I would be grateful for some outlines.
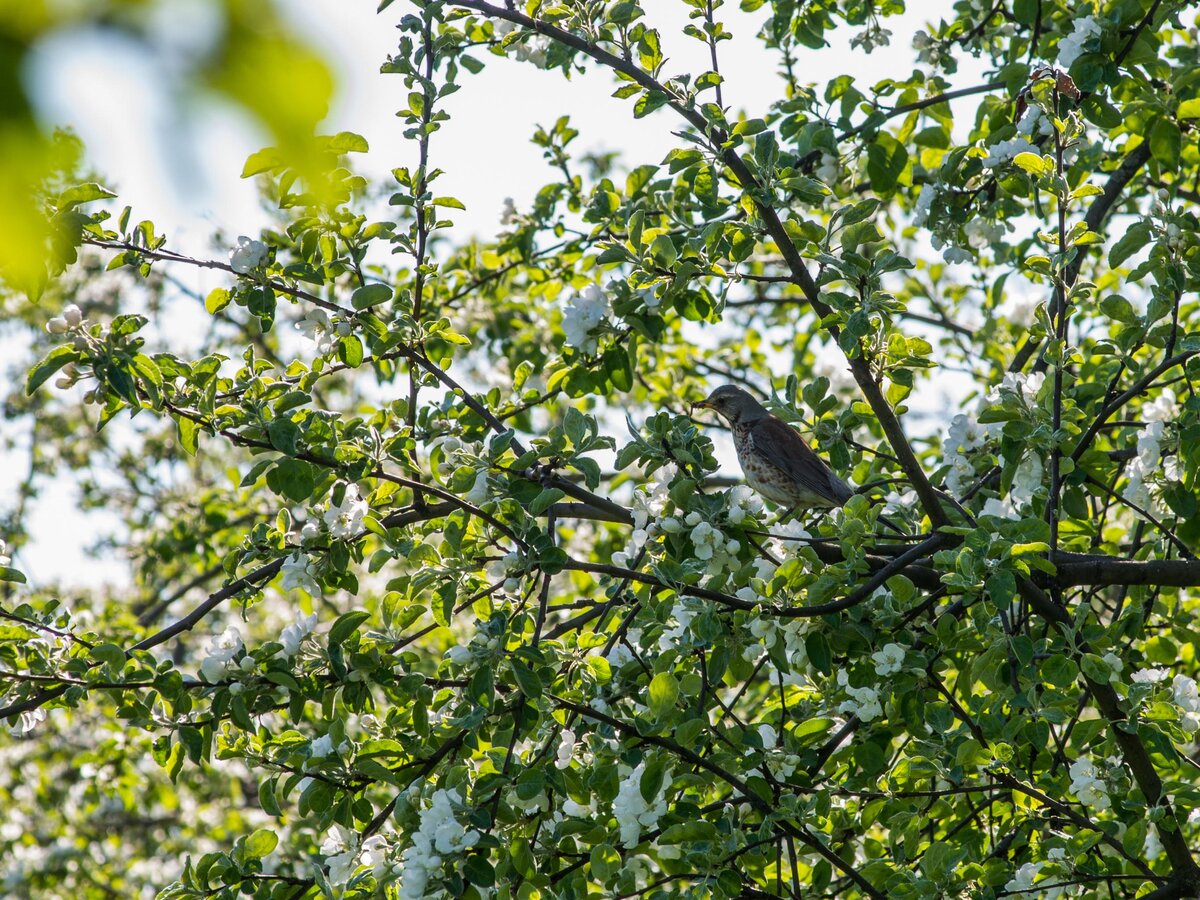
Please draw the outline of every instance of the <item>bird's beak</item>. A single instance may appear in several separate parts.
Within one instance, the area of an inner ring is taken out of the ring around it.
[[[691,408],[693,411],[697,409],[712,409],[714,408],[706,399],[701,401],[694,402],[691,404]]]

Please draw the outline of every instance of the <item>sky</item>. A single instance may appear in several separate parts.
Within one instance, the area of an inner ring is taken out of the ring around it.
[[[92,165],[134,210],[134,219],[151,218],[177,251],[213,257],[213,233],[222,233],[225,245],[268,224],[253,180],[239,178],[246,157],[271,142],[268,135],[244,113],[228,103],[181,92],[179,58],[211,41],[216,24],[209,0],[171,0],[162,4],[152,27],[152,49],[105,30],[87,29],[57,34],[36,52],[25,75],[45,126],[69,126],[82,138]],[[478,76],[464,75],[462,89],[446,101],[451,120],[431,141],[432,163],[445,171],[436,192],[462,199],[467,211],[457,213],[454,236],[494,235],[505,197],[526,208],[552,172],[530,139],[539,124],[548,126],[564,114],[580,132],[576,151],[618,152],[627,166],[659,162],[676,141],[669,110],[637,121],[631,114],[632,101],[612,98],[612,78],[592,70],[567,82],[560,73],[484,54],[488,67]],[[403,0],[377,16],[373,0],[284,0],[279,4],[296,31],[325,57],[335,73],[338,88],[323,132],[354,131],[367,137],[371,151],[354,159],[363,175],[386,182],[393,167],[413,163],[414,153],[395,114],[407,94],[400,76],[379,74],[379,66],[396,48],[396,23],[405,10]],[[74,486],[66,477],[49,488],[36,507],[31,524],[35,538],[16,561],[36,584],[58,578],[67,585],[126,584],[128,572],[121,559],[92,560],[82,551],[109,522],[102,515],[76,512]],[[951,0],[911,2],[909,13],[886,20],[893,42],[867,55],[848,46],[854,30],[844,29],[825,50],[806,52],[797,69],[802,80],[822,81],[832,72],[853,72],[861,88],[911,71],[911,36],[928,21],[949,12]],[[720,14],[734,39],[719,45],[725,103],[750,115],[761,115],[781,84],[773,58],[753,38],[766,13],[744,13],[731,1]],[[681,34],[688,9],[678,0],[646,0],[650,23],[662,33],[667,75],[708,70],[708,47]],[[219,272],[173,270],[186,284],[203,293],[222,282]],[[957,76],[956,87],[978,83],[982,75],[967,64]],[[0,472],[0,494],[12,486]]]

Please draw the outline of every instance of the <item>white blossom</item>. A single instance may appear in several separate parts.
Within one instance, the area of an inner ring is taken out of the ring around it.
[[[1009,893],[1027,892],[1033,890],[1034,882],[1040,873],[1043,864],[1034,862],[1024,864],[1018,868],[1013,877],[1005,886],[1005,891]]]
[[[641,782],[646,763],[642,762],[631,772],[621,779],[618,793],[612,804],[613,815],[617,820],[620,831],[622,844],[627,848],[635,847],[639,843],[643,829],[652,830],[657,826],[658,819],[667,812],[667,803],[661,794],[648,803],[641,793]],[[669,773],[664,776],[663,783],[664,787],[669,785],[671,779]]]
[[[16,720],[7,726],[8,731],[12,736],[22,737],[30,733],[42,722],[47,718],[47,711],[43,706],[21,712],[17,717]]]
[[[1174,702],[1179,708],[1181,715],[1181,724],[1188,733],[1194,733],[1200,726],[1200,693],[1195,680],[1188,676],[1180,674],[1174,677],[1172,684]]]
[[[324,514],[324,520],[332,537],[336,539],[352,537],[360,533],[363,529],[362,521],[369,509],[367,503],[360,498],[358,487],[352,483],[346,486],[341,504],[336,506],[331,503],[329,508]]]
[[[314,739],[310,743],[310,758],[323,758],[328,756],[334,751],[334,747],[331,734],[327,733]]]
[[[390,848],[387,838],[380,834],[373,834],[362,843],[360,861],[362,865],[372,868],[374,875],[378,878],[384,874],[387,865],[388,855]]]
[[[843,670],[838,673],[838,682],[844,689],[849,698],[839,706],[839,711],[851,713],[858,717],[862,722],[868,722],[882,715],[882,707],[878,691],[874,688],[866,687],[856,688],[849,685],[847,673]]]
[[[664,630],[659,638],[658,645],[661,650],[665,651],[682,643],[687,640],[691,623],[698,613],[696,609],[688,607],[681,602],[676,602],[672,609],[671,616],[676,620],[677,625]]]
[[[488,473],[486,469],[481,469],[476,473],[476,477],[472,486],[463,498],[469,503],[478,506],[486,501],[488,496]]]
[[[70,328],[66,319],[60,316],[55,316],[48,320],[45,327],[50,334],[59,335],[66,333]]]
[[[918,227],[924,226],[928,220],[933,203],[937,197],[938,193],[937,187],[932,183],[926,183],[922,187],[914,209],[913,224]]]
[[[1058,48],[1058,63],[1065,68],[1069,68],[1085,51],[1084,45],[1099,37],[1103,34],[1103,29],[1092,15],[1075,19],[1074,26],[1071,34],[1059,41]]]
[[[1071,764],[1069,771],[1071,778],[1070,791],[1075,794],[1081,803],[1095,810],[1102,811],[1108,809],[1111,804],[1104,781],[1099,777],[1095,766],[1091,760],[1086,757],[1080,757]]]
[[[531,62],[539,68],[547,68],[547,55],[550,48],[550,39],[543,35],[535,34],[523,41],[519,41],[513,45],[514,54],[518,60]]]
[[[303,590],[314,596],[320,593],[320,589],[313,575],[312,563],[306,554],[298,549],[286,558],[281,569],[282,574],[281,587],[286,593],[298,589]]]
[[[762,501],[754,491],[745,485],[740,485],[733,488],[729,493],[729,510],[727,516],[728,521],[732,524],[739,525],[743,523],[748,515],[755,516],[762,511],[763,505]]]
[[[237,274],[244,275],[256,269],[266,261],[268,253],[267,245],[262,242],[243,235],[238,237],[237,245],[230,254],[230,266]]]
[[[597,348],[597,338],[593,333],[611,315],[611,302],[607,293],[598,285],[593,284],[574,294],[569,298],[563,309],[562,324],[566,343],[585,353],[593,353]]]
[[[767,723],[763,723],[758,726],[759,736],[764,750],[773,750],[777,746],[778,740],[778,735],[775,728],[771,725]]]
[[[1124,667],[1123,661],[1114,653],[1110,651],[1105,653],[1102,658],[1110,672],[1109,678],[1110,682],[1119,680],[1119,676]]]
[[[876,674],[882,677],[886,677],[900,671],[903,667],[905,656],[905,648],[895,643],[888,643],[879,651],[872,654],[872,660],[874,661]]]
[[[336,332],[327,313],[323,309],[315,308],[308,312],[304,318],[296,323],[296,327],[303,335],[307,339],[315,344],[318,355],[328,354],[333,348]]]
[[[974,261],[976,257],[970,250],[951,245],[947,247],[943,250],[943,259],[948,264],[970,263]]]
[[[834,185],[840,178],[842,170],[839,155],[822,150],[819,163],[814,173],[817,179],[829,185]]]
[[[993,403],[1001,401],[1006,394],[1015,396],[1028,406],[1034,405],[1038,394],[1045,381],[1045,373],[1039,372],[1027,375],[1019,372],[1006,372],[1000,385],[993,387],[987,395],[988,402]]]
[[[481,837],[477,831],[467,831],[456,819],[452,803],[452,794],[447,790],[439,789],[432,795],[430,807],[421,813],[419,826],[412,843],[403,853],[399,895],[402,900],[422,900],[433,893],[429,888],[430,877],[441,867],[444,856],[461,852],[475,845]]]
[[[327,834],[319,849],[328,870],[328,876],[332,885],[344,885],[356,869],[357,849],[357,834],[336,823]]]
[[[317,614],[313,613],[307,616],[297,611],[295,621],[283,629],[280,635],[279,641],[282,645],[283,653],[288,657],[294,656],[299,650],[302,643],[312,632],[318,620]]]
[[[1024,137],[1018,137],[999,142],[988,147],[988,154],[983,161],[984,167],[993,168],[1006,164],[1019,154],[1025,152],[1037,152],[1036,146]]]
[[[244,652],[244,644],[239,630],[234,626],[230,626],[221,634],[213,637],[205,650],[206,655],[200,666],[200,673],[209,684],[219,682],[231,668],[234,660],[242,656]]]
[[[555,767],[561,770],[569,768],[571,761],[576,749],[576,733],[570,729],[564,729],[560,737],[560,741],[556,753]]]
[[[1051,135],[1053,131],[1053,123],[1038,105],[1031,105],[1027,107],[1017,125],[1018,134],[1025,137],[1029,137],[1035,134],[1044,135]]]
[[[1142,669],[1135,672],[1131,675],[1131,681],[1135,683],[1145,683],[1150,684],[1162,682],[1168,678],[1170,674],[1169,670],[1165,668],[1152,668]]]
[[[960,413],[951,419],[943,446],[943,456],[942,465],[950,467],[945,479],[946,488],[953,494],[961,495],[970,485],[975,476],[974,467],[969,455],[971,451],[979,448],[986,442],[987,434],[974,415]]]

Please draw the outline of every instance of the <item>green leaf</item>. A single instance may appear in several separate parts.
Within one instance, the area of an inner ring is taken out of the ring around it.
[[[0,566],[0,582],[23,584],[27,582],[26,576],[17,569],[7,566]]]
[[[341,153],[357,152],[364,153],[369,151],[369,144],[363,136],[349,131],[343,131],[333,135],[329,142],[330,148]]]
[[[205,300],[205,308],[208,313],[214,315],[226,307],[230,302],[232,298],[231,292],[224,288],[216,288],[208,294]]]
[[[1173,171],[1179,164],[1182,145],[1182,134],[1178,125],[1168,117],[1160,117],[1151,125],[1149,141],[1152,155],[1156,161],[1165,166],[1169,166]]]
[[[244,848],[245,854],[248,858],[261,859],[272,853],[278,844],[278,837],[274,831],[267,829],[258,829],[245,839]]]
[[[1114,268],[1119,266],[1150,241],[1150,225],[1143,220],[1135,223],[1126,230],[1124,234],[1112,247],[1109,253],[1109,265]]]
[[[269,147],[251,154],[246,160],[240,177],[246,178],[281,167],[284,161],[278,149]]]
[[[522,661],[514,659],[510,661],[510,667],[521,691],[528,698],[539,698],[543,692],[543,686],[541,680],[535,671]]]
[[[198,440],[201,427],[191,419],[181,415],[176,420],[181,447],[190,455],[194,456],[198,449]]]
[[[337,619],[330,630],[328,638],[328,647],[333,648],[339,646],[365,621],[370,618],[370,613],[362,610],[355,610],[344,614]]]
[[[57,201],[57,205],[60,210],[69,209],[81,204],[103,199],[113,198],[118,195],[93,182],[89,182],[69,188],[60,194]]]
[[[1013,159],[1013,164],[1023,170],[1036,177],[1041,177],[1047,174],[1052,168],[1048,160],[1037,154],[1030,152],[1023,152],[1016,155]]]
[[[672,673],[659,673],[651,680],[648,691],[648,705],[652,715],[658,718],[662,718],[674,709],[679,695],[679,683]]]
[[[52,350],[49,354],[31,368],[27,376],[26,389],[26,394],[31,395],[47,380],[66,365],[79,359],[78,351],[71,345],[62,345]]]
[[[1182,102],[1179,107],[1176,116],[1177,119],[1182,120],[1200,118],[1200,98],[1194,98]]]

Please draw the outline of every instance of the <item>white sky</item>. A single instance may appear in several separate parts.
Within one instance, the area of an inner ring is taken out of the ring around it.
[[[26,74],[46,125],[69,125],[83,139],[91,162],[139,219],[152,219],[174,248],[199,255],[211,254],[211,233],[252,234],[266,222],[253,180],[239,179],[245,157],[271,141],[253,121],[227,104],[212,99],[181,99],[176,59],[211,36],[214,19],[207,0],[170,0],[157,17],[153,51],[108,32],[88,30],[60,34],[42,48]],[[468,209],[457,214],[458,235],[492,234],[505,196],[525,208],[552,173],[531,141],[535,128],[568,113],[581,135],[572,146],[580,151],[618,151],[626,164],[657,163],[678,140],[669,133],[677,126],[668,110],[639,121],[632,118],[632,101],[612,99],[613,82],[603,72],[571,78],[480,52],[488,67],[478,76],[463,75],[463,88],[446,102],[452,119],[432,140],[432,162],[447,172],[437,184],[437,194],[458,196]],[[377,16],[375,0],[284,0],[283,5],[298,32],[330,60],[339,86],[324,132],[357,131],[368,139],[372,151],[354,162],[369,178],[388,179],[391,168],[412,163],[413,154],[402,138],[403,123],[395,115],[406,93],[400,76],[379,74],[379,66],[396,47],[395,24],[406,10],[404,0]],[[66,584],[122,583],[129,579],[121,560],[91,561],[81,551],[109,521],[74,511],[74,488],[65,480],[47,492],[31,520],[35,538],[17,560],[35,583],[59,580]],[[868,55],[847,46],[854,29],[845,29],[829,49],[805,52],[796,70],[819,83],[838,71],[855,74],[864,90],[881,79],[908,75],[912,66],[911,36],[917,28],[949,12],[952,0],[928,0],[884,24],[894,33],[892,44]],[[719,46],[725,103],[758,116],[781,91],[775,58],[752,38],[766,13],[746,14],[731,0],[720,13],[734,39]],[[651,23],[662,32],[668,75],[708,69],[707,47],[681,34],[687,8],[675,0],[647,0]],[[172,271],[203,292],[217,283],[211,273]],[[957,87],[980,82],[978,66],[967,66],[956,76]],[[7,495],[17,474],[0,472],[0,496]]]

